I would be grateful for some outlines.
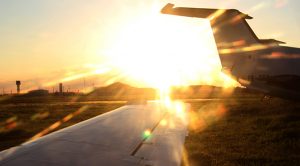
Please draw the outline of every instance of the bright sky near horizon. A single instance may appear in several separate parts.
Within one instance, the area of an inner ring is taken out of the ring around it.
[[[181,6],[209,8],[235,8],[254,17],[253,20],[248,21],[253,29],[260,38],[275,38],[279,40],[287,42],[288,45],[293,46],[300,47],[300,15],[299,11],[300,1],[296,0],[194,0],[124,0],[112,0],[108,1],[102,0],[28,0],[24,1],[20,0],[0,0],[0,88],[14,86],[14,81],[20,79],[28,82],[32,86],[40,87],[51,86],[58,81],[69,81],[96,74],[102,74],[112,69],[107,69],[106,62],[110,55],[104,55],[110,53],[112,46],[116,44],[117,39],[122,32],[135,20],[143,20],[147,23],[147,14],[157,12],[167,3],[171,2],[177,6]],[[111,79],[112,75],[118,75],[116,71],[107,76],[101,75],[99,82]],[[164,36],[156,36],[155,40],[159,40]],[[210,39],[211,44],[213,49],[213,39]],[[173,80],[175,76],[168,78]],[[121,59],[119,54],[116,58]],[[122,50],[119,46],[115,48]],[[124,37],[125,40],[131,37]],[[143,40],[137,37],[136,40]],[[209,53],[214,54],[215,50]],[[192,21],[191,26],[195,25]],[[123,50],[125,54],[127,50]]]

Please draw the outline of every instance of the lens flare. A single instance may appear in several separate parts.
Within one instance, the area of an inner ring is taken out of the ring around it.
[[[199,132],[203,131],[203,130],[212,125],[223,118],[226,115],[227,111],[226,107],[221,103],[213,103],[205,105],[200,109],[198,110],[194,110],[190,112],[189,113],[189,117],[190,121],[189,126],[192,131]]]
[[[168,122],[166,121],[168,120],[165,119],[161,120],[160,125],[162,126],[166,126]]]
[[[18,117],[16,116],[12,116],[14,117],[11,117],[6,120],[5,121],[5,122],[0,123],[0,133],[3,133],[8,132],[19,126],[22,123],[18,121]]]
[[[134,19],[123,26],[115,39],[114,45],[107,49],[104,53],[113,68],[118,68],[125,75],[124,79],[134,85],[139,86],[151,86],[165,91],[171,86],[179,86],[197,84],[205,84],[221,86],[226,85],[235,85],[233,80],[224,80],[221,76],[221,66],[210,25],[208,20],[203,20],[188,18],[182,18],[174,16],[157,14],[151,14]]]
[[[25,143],[30,143],[30,142],[35,140],[51,132],[56,129],[64,123],[70,120],[74,117],[80,114],[85,111],[90,107],[86,105],[84,106],[83,106],[76,111],[70,114],[69,114],[62,119],[54,123],[42,131],[38,133],[31,138]]]
[[[143,134],[143,139],[147,139],[151,138],[152,134],[151,130],[148,129],[144,131]]]

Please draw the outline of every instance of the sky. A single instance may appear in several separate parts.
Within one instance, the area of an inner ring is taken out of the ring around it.
[[[168,41],[162,38],[163,33],[159,31],[159,27],[155,24],[163,24],[164,21],[159,22],[149,15],[155,13],[159,14],[159,9],[170,2],[178,6],[209,8],[235,8],[255,18],[248,22],[259,38],[275,38],[285,42],[290,46],[300,47],[300,14],[297,9],[300,5],[300,1],[296,0],[193,0],[112,0],[108,1],[102,0],[0,0],[0,87],[8,91],[13,88],[16,80],[22,80],[25,89],[53,87],[59,82],[65,82],[79,89],[83,82],[89,86],[105,85],[117,81],[122,81],[127,75],[121,70],[133,73],[137,76],[144,75],[151,70],[143,70],[139,73],[135,72],[146,64],[134,60],[141,54],[157,54],[160,50],[161,42],[168,43]],[[166,35],[171,36],[185,34],[186,38],[182,35],[182,39],[193,41],[197,43],[191,47],[183,46],[181,49],[191,49],[195,50],[192,54],[201,54],[201,50],[196,48],[196,45],[201,43],[188,32],[189,27],[193,32],[200,24],[208,27],[206,22],[200,19],[187,21],[178,19],[178,23],[186,23],[186,27],[174,24],[178,30]],[[209,50],[204,52],[210,54],[216,54],[213,38],[208,29],[203,35],[202,41],[209,43]],[[177,53],[183,43],[173,43],[167,48]],[[143,57],[139,60],[146,59],[160,67],[158,73],[163,70],[163,64],[156,63],[157,59],[152,62],[150,57]],[[167,75],[166,74],[156,78],[147,75],[149,83],[150,78],[158,80]],[[179,81],[171,73],[169,80]],[[124,63],[140,68],[123,67]],[[135,81],[145,83],[136,76]],[[198,79],[191,84],[201,83]],[[135,51],[136,46],[140,48],[139,52]],[[199,66],[204,65],[205,62],[199,62]],[[214,65],[220,65],[215,59]],[[118,55],[114,55],[116,50],[119,50]],[[141,64],[135,66],[133,61]],[[160,41],[156,46],[154,41]],[[196,58],[192,60],[205,60]],[[156,49],[156,53],[150,49]],[[154,33],[158,35],[153,38]],[[131,58],[131,63],[127,61]],[[214,83],[214,79],[209,82]],[[122,60],[127,62],[119,62]]]

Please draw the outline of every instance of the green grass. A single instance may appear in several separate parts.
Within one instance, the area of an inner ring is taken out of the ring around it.
[[[0,150],[3,150],[13,146],[19,145],[50,126],[56,122],[62,120],[66,116],[71,114],[78,110],[82,107],[87,105],[88,106],[86,110],[75,116],[73,118],[54,129],[49,132],[49,133],[57,130],[77,123],[109,111],[117,108],[125,104],[120,103],[113,103],[89,104],[69,102],[70,103],[30,103],[8,104],[0,104]]]
[[[195,127],[191,123],[189,136],[187,137],[185,145],[190,163],[190,165],[278,165],[300,165],[300,103],[285,101],[278,99],[274,99],[269,102],[265,102],[249,100],[242,101],[236,100],[229,100],[222,103],[218,102],[194,103],[192,105],[193,111],[203,116],[199,119],[204,121],[204,127]],[[222,116],[214,112],[216,109],[220,109],[220,103],[224,110]],[[211,114],[205,114],[202,112],[212,112]]]
[[[286,101],[278,99],[274,99],[268,102],[262,102],[258,99],[252,98],[239,98],[219,101],[201,101],[191,102],[192,114],[192,118],[190,122],[190,131],[185,144],[189,163],[191,166],[202,165],[300,165],[300,103]],[[0,106],[0,151],[24,142],[36,134],[68,115],[78,110],[85,105],[89,106],[86,111],[79,114],[70,120],[65,122],[53,131],[57,130],[112,110],[124,105],[126,103],[91,103],[69,102],[70,100],[66,98],[63,102],[58,102],[56,98],[42,102],[36,102],[33,100],[30,102],[3,102]]]

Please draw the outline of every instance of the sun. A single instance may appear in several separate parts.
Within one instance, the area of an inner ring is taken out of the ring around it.
[[[160,89],[167,89],[171,86],[184,86],[194,84],[214,84],[225,85],[233,84],[233,80],[225,79],[221,72],[221,67],[220,62],[213,37],[211,28],[208,20],[203,20],[174,16],[164,15],[157,13],[152,13],[145,16],[138,17],[128,22],[120,28],[114,43],[105,53],[110,64],[121,71],[126,78],[126,80],[135,85],[141,85],[154,87]]]

